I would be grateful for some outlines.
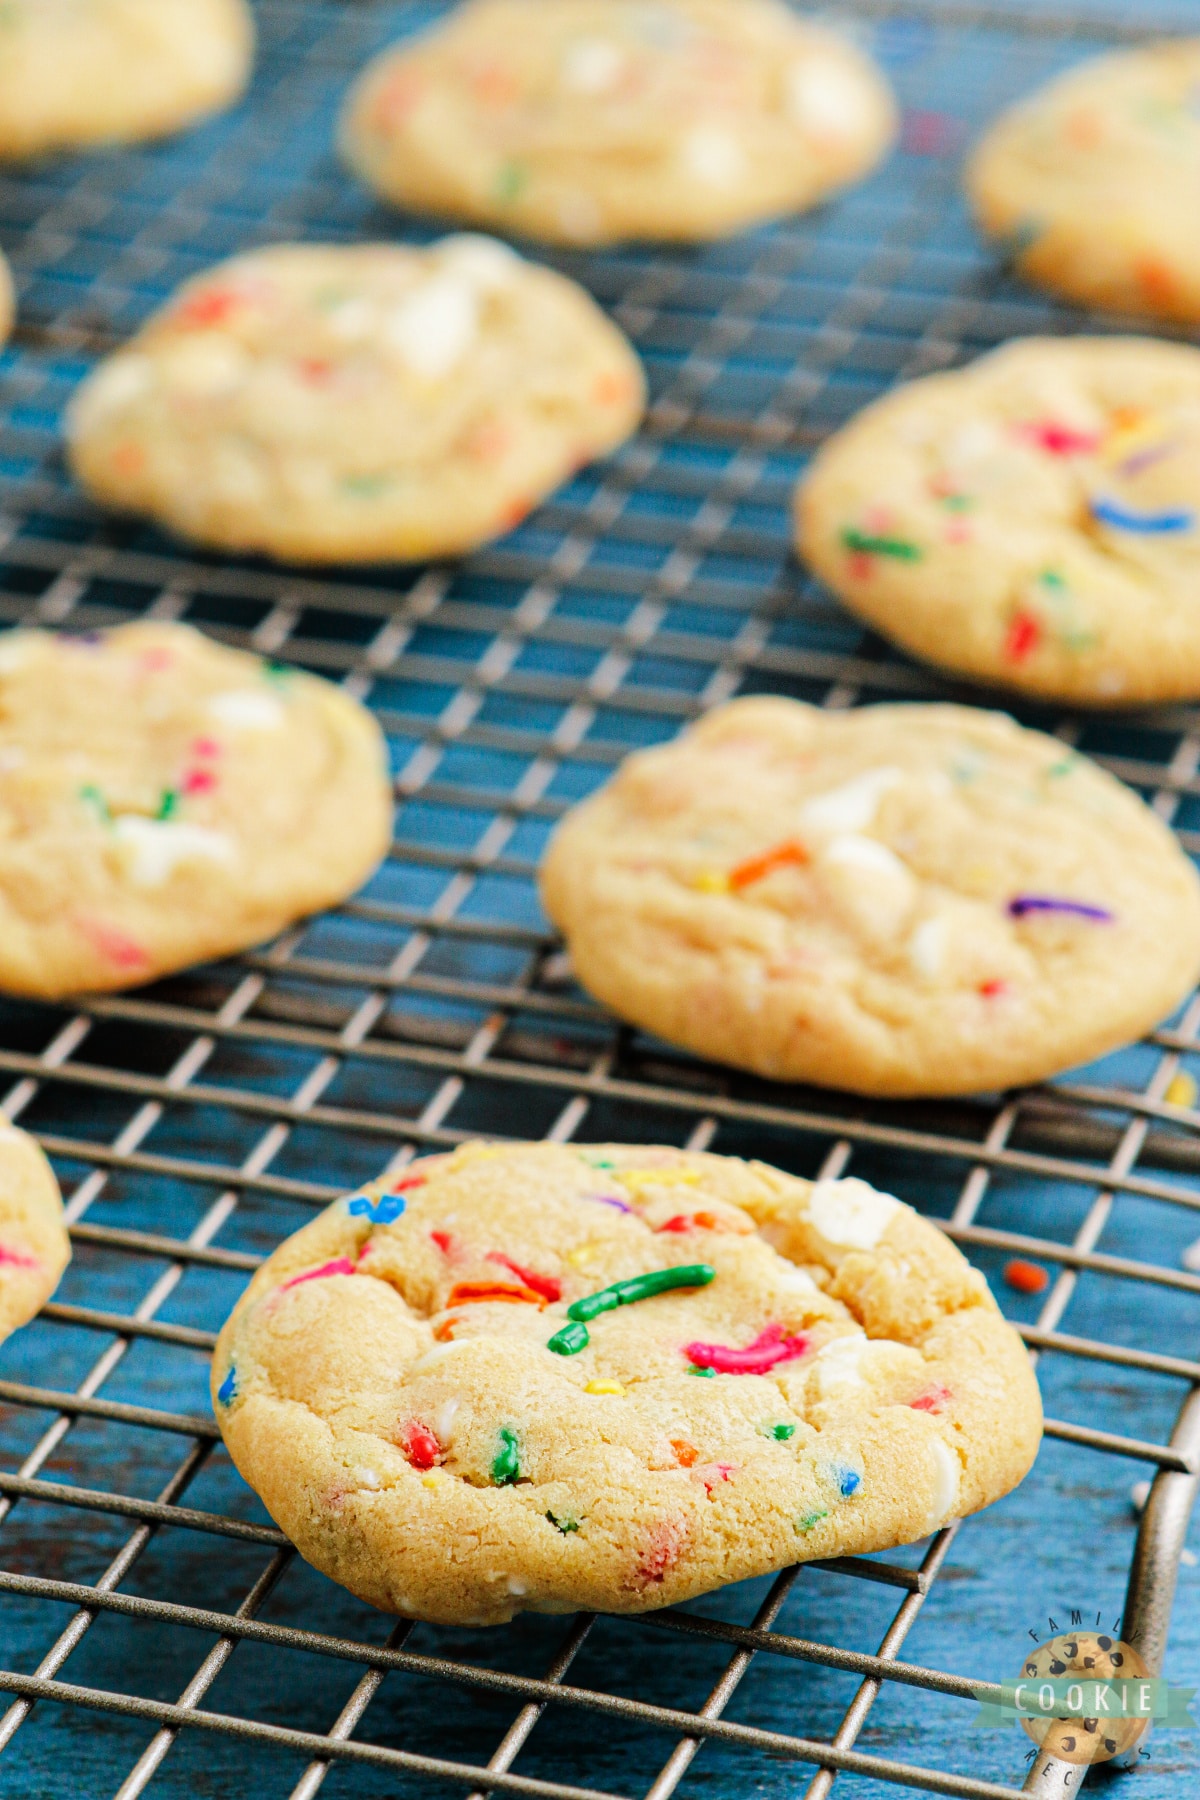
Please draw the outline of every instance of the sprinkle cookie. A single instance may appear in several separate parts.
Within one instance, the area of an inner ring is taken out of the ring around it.
[[[33,1317],[54,1292],[70,1259],[70,1244],[63,1221],[61,1200],[56,1178],[44,1155],[31,1137],[0,1120],[0,1341]]]
[[[781,698],[742,699],[714,711],[672,743],[628,757],[608,786],[569,813],[550,844],[541,873],[544,906],[565,935],[579,981],[624,1018],[690,1050],[771,1077],[882,1095],[952,1095],[1034,1081],[1103,1054],[1153,1026],[1188,993],[1200,969],[1200,881],[1166,827],[1125,787],[1056,740],[1022,729],[1006,716],[951,706],[894,705],[831,713]]]
[[[157,137],[177,130],[234,102],[249,79],[254,47],[253,22],[245,0],[5,0],[0,10],[0,157],[22,158],[53,150]]]
[[[641,366],[627,341],[578,285],[486,238],[461,235],[422,250],[398,246],[279,246],[235,258],[193,282],[85,382],[71,406],[67,425],[73,469],[102,504],[148,515],[192,540],[228,550],[262,552],[283,561],[360,562],[452,555],[507,532],[576,468],[616,448],[636,427],[645,401]]]
[[[1200,38],[1155,44],[1090,60],[1066,73],[1001,117],[977,147],[967,169],[967,190],[983,230],[1008,245],[1018,270],[1029,279],[1082,304],[1187,322],[1200,318]]]
[[[391,797],[381,733],[367,710],[325,681],[214,644],[184,625],[143,623],[82,637],[23,631],[0,634],[0,991],[44,997],[117,989],[261,942],[308,912],[340,902],[372,872],[390,842]]]
[[[824,446],[798,494],[798,545],[806,560],[851,608],[914,654],[982,680],[1076,703],[1111,706],[1200,696],[1200,350],[1187,346],[1134,338],[1019,339],[962,370],[914,381],[870,407]]]
[[[699,240],[727,235],[767,218],[803,209],[868,172],[887,150],[894,132],[895,108],[883,78],[868,60],[834,33],[802,21],[777,0],[473,0],[428,34],[390,49],[370,66],[351,94],[341,130],[345,157],[372,187],[400,205],[560,243],[602,243],[631,238]]]
[[[904,1544],[999,1498],[1024,1477],[1040,1443],[1041,1405],[1027,1355],[979,1276],[939,1231],[907,1206],[857,1180],[809,1183],[759,1163],[659,1148],[469,1144],[337,1203],[283,1245],[257,1274],[220,1335],[213,1362],[213,1403],[231,1458],[280,1526],[315,1566],[383,1610],[446,1623],[487,1625],[525,1610],[642,1612],[801,1561]]]
[[[16,298],[11,269],[6,259],[0,254],[0,346],[6,342],[12,330],[16,316]]]

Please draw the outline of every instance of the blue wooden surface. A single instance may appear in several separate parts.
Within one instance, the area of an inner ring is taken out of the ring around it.
[[[130,328],[184,275],[241,245],[288,235],[353,237],[400,231],[337,169],[329,150],[331,119],[349,73],[372,47],[435,9],[314,5],[263,10],[263,61],[248,103],[173,144],[7,173],[0,180],[0,240],[20,270],[28,318],[95,310],[120,331]],[[968,318],[964,351],[1007,329],[1069,329],[1069,315],[1005,282],[969,230],[953,176],[963,143],[1007,99],[1098,46],[904,15],[864,29],[918,121],[890,165],[860,190],[808,220],[734,244],[670,256],[703,273],[743,268],[777,237],[791,266],[810,270],[778,302],[781,319],[814,333],[844,285],[869,268],[880,236],[901,220],[915,260],[854,350],[835,366],[809,417],[829,424],[881,390],[939,306],[984,284],[993,302],[985,323]],[[1021,1490],[964,1528],[903,1652],[909,1659],[995,1681],[1016,1672],[1029,1632],[1070,1611],[1119,1613],[1134,1534],[1128,1487],[1144,1468],[1050,1442]],[[150,1736],[140,1723],[43,1704],[0,1758],[0,1795],[20,1800],[113,1793]],[[859,1747],[1020,1784],[1025,1743],[1016,1733],[973,1730],[971,1705],[891,1687],[874,1708]],[[725,1662],[718,1647],[602,1620],[571,1672],[571,1681],[682,1708],[698,1705]],[[487,1761],[515,1709],[492,1696],[393,1674],[372,1705],[363,1734],[379,1743]],[[353,1666],[247,1645],[238,1650],[204,1704],[268,1721],[326,1730],[357,1679]],[[561,1709],[546,1716],[519,1761],[520,1772],[637,1794],[671,1748],[667,1737]],[[211,1642],[199,1634],[101,1615],[62,1672],[71,1681],[174,1701]],[[10,486],[49,463],[59,411],[86,359],[24,338],[5,352],[0,480]],[[1041,1366],[1049,1413],[1153,1439],[1168,1433],[1181,1384],[1058,1357]],[[128,1592],[233,1610],[267,1559],[261,1550],[174,1530],[159,1534],[124,1585]],[[128,1534],[121,1521],[23,1501],[0,1529],[3,1566],[58,1579],[93,1582]],[[202,1733],[184,1733],[151,1785],[153,1795],[228,1800],[288,1794],[302,1761]],[[177,1465],[182,1443],[168,1436],[81,1419],[44,1471],[49,1477],[152,1497]],[[1195,1301],[1084,1275],[1064,1328],[1133,1345],[1196,1354]],[[759,1656],[728,1712],[731,1718],[798,1733],[831,1734],[856,1683],[831,1671]],[[781,1629],[872,1651],[896,1605],[890,1590],[806,1570],[784,1608]],[[212,1200],[211,1188],[119,1173],[87,1216],[93,1222],[186,1235]],[[106,1397],[205,1412],[206,1361],[193,1351],[137,1342],[103,1390]],[[410,1647],[539,1675],[565,1632],[565,1622],[530,1618],[485,1635],[417,1627]],[[390,1623],[297,1563],[270,1599],[263,1617],[382,1642]],[[106,1338],[40,1321],[0,1349],[0,1376],[67,1389],[82,1379]],[[1004,1174],[990,1188],[980,1222],[1069,1239],[1090,1199],[1087,1190]],[[271,1171],[350,1186],[376,1170],[389,1147],[366,1135],[304,1127],[295,1131]],[[263,1126],[230,1108],[170,1108],[146,1148],[231,1163],[250,1151]],[[708,1746],[682,1782],[686,1795],[795,1795],[812,1771],[778,1759]],[[1184,1210],[1122,1197],[1100,1248],[1174,1266],[1194,1231]],[[164,1265],[85,1248],[65,1277],[59,1299],[121,1311],[134,1307]],[[315,1052],[223,1043],[203,1079],[287,1096],[314,1067]],[[23,1120],[43,1131],[111,1139],[135,1110],[130,1100],[58,1086],[44,1090]],[[913,1156],[861,1152],[852,1169],[942,1217],[951,1210],[963,1170]],[[438,1076],[350,1059],[326,1099],[411,1115],[433,1091]],[[784,561],[786,489],[801,460],[784,451],[767,459],[766,498],[743,508],[743,523],[763,526],[763,557],[722,569],[731,579],[768,583]],[[464,1129],[540,1132],[562,1101],[498,1083],[467,1090],[451,1122]],[[30,1672],[69,1615],[57,1604],[0,1598],[0,1662]],[[1195,1791],[1194,1736],[1160,1733],[1126,1790],[1146,1800]],[[250,1194],[218,1237],[222,1246],[264,1251],[311,1215],[304,1205]],[[101,1026],[86,1043],[87,1059],[162,1073],[187,1038]],[[833,1135],[723,1129],[714,1145],[814,1173]],[[197,1268],[186,1275],[161,1316],[216,1329],[240,1280]],[[1200,1687],[1199,1570],[1182,1568],[1167,1675]],[[488,817],[431,801],[404,808],[401,834],[461,849],[476,840]],[[189,1504],[257,1520],[263,1513],[218,1451],[189,1488]],[[424,966],[491,981],[520,972],[520,952],[450,940]],[[396,950],[397,933],[338,920],[312,927],[305,949],[362,959]],[[537,924],[531,884],[493,875],[475,888],[466,915]],[[832,611],[822,620],[780,618],[770,641],[851,651],[861,629]],[[766,337],[724,375],[732,401],[773,391],[784,369]],[[0,1008],[0,1046],[39,1051],[66,1015],[16,1004]],[[460,748],[441,766],[444,778],[511,788],[525,762]],[[594,1108],[585,1136],[679,1135],[679,1122],[643,1109]],[[1097,719],[1085,727],[1083,747],[1161,758],[1164,745],[1146,728]],[[432,715],[455,689],[397,675],[377,685],[372,702]],[[341,1766],[326,1782],[331,1798],[429,1791],[432,1785]],[[416,905],[435,899],[445,879],[437,870],[392,865],[371,891]],[[639,263],[632,256],[559,258],[611,301]],[[0,1437],[2,1466],[15,1469],[50,1417],[6,1407]],[[434,623],[410,647],[469,665],[493,635],[440,631]],[[455,598],[504,612],[523,590],[465,568]],[[491,696],[481,718],[551,729],[562,708]],[[525,648],[522,668],[573,674],[595,665],[582,650],[540,643]],[[658,392],[677,372],[683,349],[654,326],[640,344]],[[753,1582],[697,1604],[711,1616],[748,1622],[766,1588]],[[743,615],[676,603],[669,618],[679,629],[734,634]],[[608,716],[604,734],[651,742],[674,728],[665,715]],[[634,678],[687,691],[700,683],[694,667],[646,657]],[[1089,1075],[1121,1085],[1145,1083],[1154,1058],[1136,1048]],[[200,597],[187,616],[240,627],[254,617],[248,603]],[[668,444],[662,455],[681,469],[723,468],[726,453]],[[589,597],[586,616],[619,624],[635,603],[618,590]],[[353,642],[351,618],[310,614],[308,637]],[[534,553],[557,546],[558,528],[536,516],[514,541]],[[567,763],[551,792],[570,797],[599,779],[596,767]],[[526,820],[508,848],[534,856],[545,828]],[[1200,4],[1177,0],[1161,17],[1200,30]],[[875,1797],[897,1790],[845,1777],[837,1791]],[[1011,1316],[1032,1320],[1036,1303],[1001,1292]],[[126,530],[122,543],[164,552],[153,532]],[[598,476],[575,481],[566,500],[585,501]],[[16,556],[4,572],[6,592],[20,591]],[[88,1170],[60,1164],[67,1192]],[[671,511],[660,494],[644,501],[647,516]],[[625,564],[656,559],[623,543]],[[397,768],[416,744],[393,741]],[[61,536],[61,519],[26,529]],[[705,325],[701,281],[694,327]]]

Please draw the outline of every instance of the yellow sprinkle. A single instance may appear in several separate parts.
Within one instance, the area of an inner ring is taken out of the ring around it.
[[[621,1183],[635,1190],[648,1186],[695,1185],[701,1181],[703,1172],[684,1166],[673,1168],[620,1170],[612,1171]]]
[[[722,872],[714,870],[703,870],[694,875],[691,880],[691,886],[698,891],[717,894],[729,893],[730,887],[728,876]]]
[[[572,1251],[566,1253],[566,1259],[573,1267],[582,1268],[594,1260],[601,1246],[594,1242],[588,1242]]]
[[[625,1396],[626,1388],[619,1382],[609,1379],[598,1379],[587,1382],[585,1389],[587,1394]]]
[[[445,1481],[446,1477],[442,1470],[436,1468],[431,1470],[422,1477],[422,1486],[431,1489],[435,1488]]]
[[[1165,1097],[1168,1104],[1190,1109],[1195,1106],[1199,1092],[1196,1080],[1186,1071],[1181,1070],[1174,1075],[1168,1086]]]

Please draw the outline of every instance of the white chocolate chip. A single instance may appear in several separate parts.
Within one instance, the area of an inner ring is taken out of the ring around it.
[[[487,235],[474,233],[458,233],[443,239],[436,247],[439,258],[449,266],[453,272],[472,283],[483,293],[489,293],[510,287],[517,276],[522,259],[507,245]]]
[[[935,980],[941,972],[944,965],[946,945],[946,923],[942,917],[933,917],[922,922],[912,934],[909,944],[909,955],[912,966],[918,974],[930,980]]]
[[[168,820],[153,820],[133,813],[115,819],[113,831],[121,858],[130,879],[138,886],[153,887],[163,885],[180,864],[197,861],[232,862],[235,856],[235,844],[226,834],[193,824]]]
[[[902,775],[898,768],[886,766],[865,773],[835,789],[815,797],[804,804],[799,814],[802,831],[810,837],[864,832],[873,822],[883,795],[901,783]]]
[[[353,1477],[357,1486],[370,1490],[378,1490],[381,1485],[379,1476],[375,1470],[363,1468],[356,1470]]]
[[[741,145],[731,133],[713,125],[696,126],[683,140],[682,153],[685,168],[690,175],[711,186],[726,187],[733,185],[742,175],[745,165],[745,156]]]
[[[99,366],[76,393],[69,406],[66,421],[67,436],[72,439],[92,430],[111,415],[120,412],[143,395],[153,384],[152,366],[148,358],[136,353],[116,354]]]
[[[805,59],[792,65],[786,75],[786,88],[789,111],[802,129],[818,138],[827,139],[856,137],[863,125],[865,110],[863,85],[851,70],[823,60]]]
[[[423,1373],[433,1368],[450,1356],[469,1347],[472,1340],[462,1339],[435,1344],[419,1358],[411,1364],[408,1373],[413,1374]]]
[[[413,374],[432,382],[446,377],[475,343],[478,330],[478,300],[475,286],[461,276],[449,271],[426,278],[392,313],[383,332],[387,344]]]
[[[862,1361],[870,1346],[866,1335],[850,1335],[836,1338],[822,1347],[814,1360],[813,1367],[818,1395],[823,1399],[834,1393],[863,1387]]]
[[[250,368],[249,359],[240,346],[227,336],[213,332],[183,338],[172,344],[159,355],[158,371],[169,388],[186,398],[205,399],[229,393],[242,384]]]
[[[860,1179],[852,1178],[816,1182],[809,1196],[808,1209],[809,1222],[825,1241],[834,1246],[864,1250],[874,1249],[903,1204],[897,1198],[876,1190]]]
[[[333,335],[345,342],[359,342],[371,336],[378,323],[378,310],[372,302],[361,296],[354,296],[342,301],[328,311],[325,322]]]
[[[806,1270],[798,1267],[789,1267],[779,1272],[774,1279],[776,1287],[785,1292],[797,1294],[815,1294],[821,1291]]]
[[[952,1516],[958,1499],[960,1480],[960,1465],[956,1455],[938,1435],[931,1439],[931,1448],[935,1465],[935,1485],[925,1528],[927,1532],[936,1530]]]
[[[879,841],[851,833],[835,838],[819,855],[815,866],[833,907],[850,925],[855,932],[873,941],[892,941],[904,929],[917,897],[917,883],[905,864]]]
[[[279,729],[285,720],[285,707],[276,695],[256,689],[243,689],[224,692],[211,697],[207,703],[206,710],[219,724],[230,730],[262,731]]]
[[[443,1447],[448,1447],[452,1440],[453,1422],[462,1402],[456,1397],[451,1397],[438,1408],[433,1417],[434,1434]]]
[[[619,46],[606,39],[590,37],[577,39],[567,46],[560,63],[560,79],[563,86],[573,92],[594,94],[605,92],[618,81],[624,67],[625,57]]]

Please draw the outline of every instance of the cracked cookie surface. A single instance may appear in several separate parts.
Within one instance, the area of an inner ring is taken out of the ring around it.
[[[965,368],[908,384],[867,408],[825,444],[797,492],[797,530],[800,553],[849,607],[914,654],[986,682],[1093,706],[1141,703],[1200,696],[1200,349],[1138,337],[1016,340]]]
[[[234,258],[184,286],[169,304],[84,382],[69,407],[67,429],[72,469],[95,499],[108,506],[150,516],[188,539],[234,551],[261,552],[282,561],[369,562],[457,554],[508,531],[577,468],[617,448],[637,427],[646,395],[640,363],[626,339],[579,285],[485,237],[460,233],[421,250],[401,245],[276,246]]]
[[[858,1180],[811,1183],[757,1163],[669,1148],[480,1143],[416,1163],[336,1204],[279,1248],[253,1280],[221,1333],[212,1365],[213,1404],[233,1461],[308,1561],[382,1609],[447,1623],[494,1624],[521,1610],[641,1612],[798,1561],[907,1543],[1009,1491],[1029,1469],[1040,1439],[1040,1402],[1028,1357],[979,1276],[932,1223]]]
[[[350,96],[341,131],[348,162],[379,192],[405,206],[554,242],[597,243],[631,238],[704,239],[729,234],[773,215],[801,210],[868,172],[892,142],[896,110],[883,76],[863,54],[833,32],[801,20],[775,0],[474,0],[424,36],[399,44],[372,62]]]
[[[1021,728],[1004,715],[953,706],[890,705],[830,712],[778,698],[746,698],[716,709],[670,744],[628,757],[609,784],[568,813],[551,840],[540,872],[543,904],[565,937],[579,981],[625,1019],[700,1054],[773,1077],[884,1095],[957,1095],[1037,1080],[1116,1048],[1155,1024],[1190,991],[1200,965],[1200,881],[1166,826],[1126,787],[1057,740]]]
[[[0,158],[22,158],[46,151],[151,138],[170,133],[231,104],[242,92],[250,76],[254,45],[253,18],[244,0],[6,0],[0,11]]]
[[[147,622],[82,636],[17,630],[0,635],[0,991],[47,997],[125,987],[262,941],[303,915],[344,899],[371,873],[390,843],[391,795],[382,733],[367,709],[328,682],[216,644],[185,625]]]

